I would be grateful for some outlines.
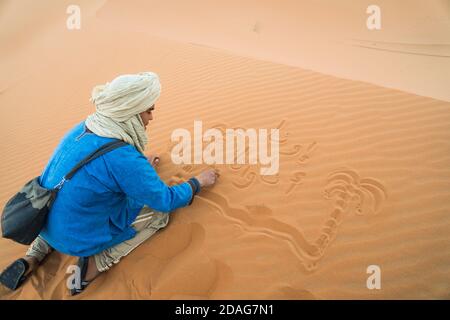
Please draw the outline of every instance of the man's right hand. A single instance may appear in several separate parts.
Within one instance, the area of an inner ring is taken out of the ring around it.
[[[207,187],[211,186],[215,184],[217,179],[219,176],[219,174],[213,169],[209,169],[205,170],[195,177],[199,182],[201,187]]]

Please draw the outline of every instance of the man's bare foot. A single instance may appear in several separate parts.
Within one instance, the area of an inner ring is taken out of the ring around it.
[[[90,258],[89,256],[88,266],[85,278],[84,280],[87,281],[91,281],[95,279],[101,272],[97,269],[94,257],[92,255]]]

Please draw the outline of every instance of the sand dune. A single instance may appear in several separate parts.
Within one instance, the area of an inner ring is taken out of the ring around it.
[[[244,56],[300,67],[348,79],[366,81],[386,87],[393,88],[450,101],[450,95],[446,85],[449,81],[450,66],[443,58],[450,56],[450,3],[446,0],[424,1],[418,0],[380,1],[376,3],[361,0],[319,1],[302,1],[290,0],[280,3],[269,0],[258,1],[250,0],[241,1],[233,0],[219,4],[204,0],[192,0],[185,2],[176,0],[160,1],[135,0],[136,6],[130,7],[126,1],[107,1],[95,15],[111,27],[146,33],[183,42],[223,49]],[[376,31],[366,28],[366,8],[374,3],[380,7],[382,20],[381,29]],[[422,55],[417,56],[417,48],[411,48],[411,44],[422,47],[419,51]],[[386,42],[391,43],[389,47],[379,45]],[[389,78],[384,72],[389,67]],[[355,40],[360,41],[359,45],[355,45]],[[371,43],[365,45],[360,42]]]
[[[65,28],[65,9],[69,2],[45,3],[52,12],[38,17],[13,5],[11,0],[0,8],[0,29],[8,50],[0,51],[0,125],[2,164],[0,168],[0,202],[2,206],[26,181],[39,174],[64,133],[94,110],[89,101],[91,88],[120,74],[151,70],[160,74],[163,90],[153,121],[148,129],[150,142],[148,154],[161,153],[160,176],[169,183],[176,183],[202,170],[206,165],[174,165],[170,160],[170,134],[177,127],[192,131],[194,120],[202,120],[206,128],[280,128],[280,170],[277,176],[261,176],[258,165],[214,165],[221,173],[220,181],[214,188],[201,194],[192,206],[172,213],[169,225],[96,280],[78,299],[325,299],[332,298],[383,299],[450,298],[450,215],[450,147],[449,44],[444,41],[450,33],[443,20],[449,14],[447,1],[431,1],[425,8],[415,0],[407,17],[400,4],[381,3],[394,11],[388,15],[384,34],[368,39],[364,26],[353,29],[357,13],[368,3],[344,1],[320,15],[319,4],[308,1],[291,2],[270,19],[268,8],[274,1],[240,1],[241,9],[235,17],[237,2],[229,2],[225,8],[195,0],[189,8],[173,1],[157,6],[151,1],[139,11],[120,1],[81,2],[83,17],[81,30],[69,31]],[[50,256],[32,278],[19,290],[12,293],[0,288],[0,299],[69,299],[66,290],[67,269],[76,259],[56,253]],[[0,239],[0,270],[24,253],[25,247]],[[368,265],[379,265],[382,271],[382,290],[367,290]],[[304,54],[298,54],[303,48],[290,40],[296,31],[309,46]],[[324,46],[323,39],[340,34],[338,43],[326,43],[327,52],[315,50]],[[420,10],[436,15],[436,23],[428,25]],[[388,28],[396,13],[403,23],[392,30]],[[10,14],[24,14],[19,22],[11,21]],[[328,18],[342,22],[334,30]],[[33,28],[40,21],[48,21],[45,27]],[[229,21],[229,32],[224,32],[224,21]],[[288,27],[295,31],[280,35]],[[428,29],[415,32],[425,24]]]

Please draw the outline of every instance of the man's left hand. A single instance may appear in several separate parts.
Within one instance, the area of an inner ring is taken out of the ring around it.
[[[157,155],[153,155],[148,158],[150,163],[153,167],[157,167],[160,162],[160,157]]]

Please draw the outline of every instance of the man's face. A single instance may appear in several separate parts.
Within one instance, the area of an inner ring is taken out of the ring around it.
[[[146,128],[149,122],[149,121],[153,120],[152,110],[153,111],[155,107],[155,105],[152,105],[149,109],[145,111],[140,113],[140,115],[145,127]]]

